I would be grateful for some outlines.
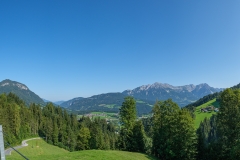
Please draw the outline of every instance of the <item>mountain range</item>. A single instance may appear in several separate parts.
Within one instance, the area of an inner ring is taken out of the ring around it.
[[[75,112],[105,111],[110,112],[118,112],[120,107],[126,96],[133,96],[136,100],[136,104],[138,115],[145,114],[150,112],[154,103],[158,100],[165,100],[171,98],[175,102],[181,107],[196,101],[206,95],[224,90],[221,88],[214,88],[205,83],[197,85],[189,84],[191,85],[177,86],[173,86],[169,84],[155,82],[157,83],[147,85],[143,85],[134,89],[130,90],[126,90],[122,92],[101,94],[92,96],[87,98],[79,97],[63,102],[55,102],[55,104]],[[18,96],[28,104],[33,103],[44,105],[46,100],[41,98],[33,92],[25,85],[21,83],[7,79],[1,82],[0,83],[0,93],[14,93]]]
[[[132,90],[126,90],[122,92],[125,95],[133,96],[133,97],[145,100],[155,101],[158,100],[165,100],[170,98],[175,102],[181,107],[182,107],[199,99],[206,95],[221,91],[224,89],[222,88],[214,88],[209,86],[208,84],[204,83],[197,85],[189,84],[191,85],[177,86],[173,86],[169,84],[155,82],[157,83],[147,85],[143,85]]]
[[[119,108],[124,100],[124,97],[129,96],[133,96],[136,100],[136,104],[137,110],[139,115],[149,113],[153,104],[158,100],[165,100],[171,98],[175,102],[181,107],[185,106],[190,103],[194,102],[199,99],[206,95],[218,92],[224,90],[221,88],[214,88],[209,86],[208,84],[204,83],[197,85],[174,86],[167,84],[159,83],[155,83],[150,85],[144,85],[136,88],[132,90],[126,90],[121,93],[120,92],[116,93],[109,93],[97,95],[87,98],[83,98],[81,97],[72,99],[59,105],[73,111],[118,111]]]

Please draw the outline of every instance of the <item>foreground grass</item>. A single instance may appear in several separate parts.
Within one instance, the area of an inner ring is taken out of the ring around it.
[[[31,160],[125,160],[123,159],[130,160],[155,160],[155,158],[147,155],[145,154],[129,152],[120,151],[116,151],[106,150],[108,151],[102,150],[89,150],[73,152],[69,152],[65,150],[55,146],[47,144],[46,142],[41,139],[39,140],[33,140],[28,142],[29,146],[19,149],[19,151]],[[6,157],[7,160],[22,160],[23,158],[15,152],[13,150],[12,155]]]
[[[215,100],[217,99],[214,99],[201,105],[197,107],[196,108],[195,112],[194,113],[196,117],[194,123],[195,128],[197,129],[199,126],[202,120],[203,122],[204,118],[209,118],[214,114],[215,114],[217,113],[213,111],[211,112],[205,112],[205,113],[200,111],[202,107],[203,108],[204,108],[208,106],[213,106],[218,108],[219,107],[219,103]]]
[[[44,155],[50,155],[65,154],[70,152],[68,151],[63,149],[56,146],[51,145],[47,144],[44,140],[40,139],[35,139],[37,140],[33,140],[27,141],[28,145],[27,147],[21,148],[17,150],[19,151],[28,158],[31,159],[33,159],[29,157],[40,157]],[[12,151],[11,155],[7,156],[6,157],[7,160],[16,159],[24,159],[19,154],[14,151]]]

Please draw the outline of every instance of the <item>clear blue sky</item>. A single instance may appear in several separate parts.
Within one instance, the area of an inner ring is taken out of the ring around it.
[[[0,80],[9,79],[26,84],[29,88],[41,97],[53,101],[70,99],[76,97],[86,97],[101,93],[114,92],[120,92],[126,89],[132,89],[144,84],[151,84],[155,82],[168,83],[176,86],[190,84],[206,83],[214,87],[230,87],[240,82],[240,0],[217,0],[213,1],[205,0],[198,1],[186,0],[130,0],[70,0],[40,0],[36,1],[18,0],[0,0]]]

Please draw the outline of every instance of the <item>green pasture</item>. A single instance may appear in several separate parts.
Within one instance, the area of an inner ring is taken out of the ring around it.
[[[196,108],[195,112],[194,113],[196,117],[195,118],[194,124],[196,129],[197,128],[198,128],[202,120],[203,122],[204,118],[209,118],[214,114],[215,114],[217,113],[213,111],[211,112],[205,112],[205,113],[200,111],[202,107],[203,108],[204,108],[208,106],[213,106],[218,108],[219,107],[219,103],[215,100],[217,99],[214,99],[197,107]]]
[[[70,152],[55,146],[48,144],[44,141],[42,139],[38,140],[33,140],[28,142],[29,144],[28,146],[23,148],[19,149],[20,152],[25,155],[28,159],[33,160],[156,160],[154,157],[146,155],[146,154],[130,152],[121,151],[103,150],[86,150],[82,151]],[[22,160],[23,158],[15,152],[12,152],[12,155],[6,156],[6,160]]]

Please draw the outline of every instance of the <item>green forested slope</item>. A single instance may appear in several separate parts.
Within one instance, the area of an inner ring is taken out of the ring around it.
[[[52,103],[48,103],[46,106],[42,107],[39,105],[32,104],[28,107],[24,105],[26,104],[14,94],[11,93],[7,95],[5,94],[0,95],[0,123],[3,127],[4,135],[4,140],[12,145],[20,144],[22,140],[30,137],[35,136],[45,137],[45,140],[49,143],[71,151],[89,149],[116,149],[116,136],[115,129],[112,123],[108,123],[104,120],[99,118],[91,120],[89,118],[83,117],[78,121],[76,116],[72,114],[68,114],[67,111],[59,107],[55,107]]]
[[[192,108],[199,106],[205,103],[206,103],[211,100],[216,99],[220,96],[221,92],[217,92],[212,94],[207,95],[202,98],[201,98],[195,102],[187,105],[185,107],[191,110],[192,110]],[[240,83],[232,87],[229,88],[233,89],[240,89]]]
[[[13,93],[19,97],[21,99],[28,105],[31,105],[29,104],[34,103],[43,105],[45,104],[43,100],[37,95],[33,92],[25,85],[21,83],[7,79],[1,82],[0,83],[0,94],[5,93],[7,94],[11,92],[12,93]]]
[[[77,98],[67,101],[60,105],[75,113],[81,113],[79,114],[85,113],[94,112],[92,111],[103,112],[115,112],[115,113],[119,112],[119,108],[120,108],[124,100],[125,95],[121,93],[108,93],[104,94],[101,94],[86,98]],[[153,101],[143,100],[137,100],[136,103],[137,112],[138,116],[141,116],[143,114],[148,114],[150,113],[152,109],[152,105],[156,102]]]

